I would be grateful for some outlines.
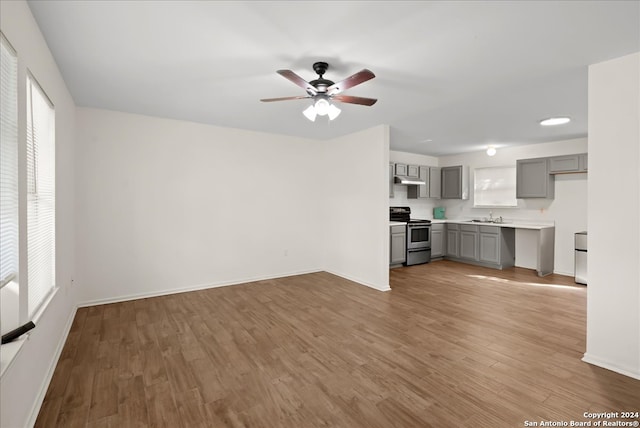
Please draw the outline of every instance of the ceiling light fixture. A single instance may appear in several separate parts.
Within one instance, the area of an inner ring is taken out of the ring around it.
[[[571,119],[568,117],[554,117],[546,119],[540,121],[540,125],[545,126],[553,126],[565,124],[570,122]]]
[[[315,103],[304,110],[303,113],[310,121],[315,121],[317,116],[324,116],[328,115],[329,120],[333,120],[338,117],[341,112],[341,110],[333,104],[329,102],[327,98],[323,97],[319,97]]]
[[[496,153],[497,152],[495,147],[493,146],[488,146],[487,151],[486,149],[486,154],[489,156],[494,156]]]

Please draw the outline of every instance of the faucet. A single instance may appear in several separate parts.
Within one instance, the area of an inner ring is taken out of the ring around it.
[[[489,211],[489,222],[494,222],[493,216],[492,215],[492,211]]]

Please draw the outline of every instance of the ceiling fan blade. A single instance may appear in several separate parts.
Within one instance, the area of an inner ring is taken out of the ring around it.
[[[331,96],[369,80],[375,77],[374,73],[367,69],[364,69],[339,82],[335,83],[327,88],[327,94]]]
[[[309,96],[292,96],[288,97],[283,97],[275,98],[261,99],[260,101],[264,102],[268,102],[281,101],[288,100],[303,99],[312,98]]]
[[[337,95],[330,98],[333,100],[338,101],[346,103],[357,104],[361,105],[370,106],[374,105],[377,101],[377,99],[345,95]]]
[[[311,95],[315,95],[318,93],[317,89],[308,82],[303,79],[297,74],[290,70],[278,70],[277,73],[281,75],[295,84],[301,87]]]

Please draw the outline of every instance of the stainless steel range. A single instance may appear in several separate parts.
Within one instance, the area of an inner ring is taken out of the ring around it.
[[[405,265],[415,265],[429,262],[431,258],[431,220],[411,219],[411,211],[410,207],[390,207],[390,221],[406,222],[406,234],[407,238],[406,255],[406,260]]]

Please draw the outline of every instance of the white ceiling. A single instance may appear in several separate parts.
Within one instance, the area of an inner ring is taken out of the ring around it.
[[[438,156],[480,150],[491,144],[501,147],[583,137],[587,132],[587,65],[640,51],[640,1],[329,1],[325,2],[295,1],[33,1],[28,2],[78,106],[87,106],[323,140],[381,124],[390,124],[392,132],[391,149]],[[378,98],[378,103],[371,107],[341,104],[342,115],[330,123],[323,117],[312,123],[300,113],[310,102],[306,100],[260,103],[261,98],[304,95],[304,91],[276,73],[277,69],[290,69],[309,81],[317,77],[310,66],[319,59],[331,65],[325,77],[336,82],[366,67],[378,77],[349,90],[344,94]],[[539,119],[563,114],[573,118],[570,124],[552,128],[540,127]]]

